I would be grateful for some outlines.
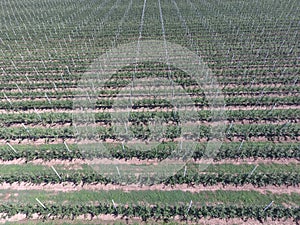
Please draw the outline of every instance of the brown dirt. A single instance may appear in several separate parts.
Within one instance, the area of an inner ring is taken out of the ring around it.
[[[232,225],[236,224],[243,225],[261,225],[260,221],[253,219],[248,219],[246,222],[239,218],[222,219],[210,218],[202,218],[195,222],[187,221],[183,221],[177,216],[173,219],[170,220],[178,222],[176,223],[187,224],[210,225]],[[122,218],[121,216],[117,216],[109,214],[105,215],[101,214],[102,215],[95,216],[91,221],[90,216],[86,216],[82,215],[75,218],[75,221],[80,223],[85,224],[111,224],[119,222],[122,223],[126,223],[126,218]],[[25,218],[25,214],[18,214],[8,219],[0,219],[0,223],[13,222],[17,222],[21,224],[29,222],[42,222],[38,218],[38,214],[33,214],[33,218],[29,220]],[[292,219],[284,219],[273,221],[269,218],[262,224],[269,225],[283,225],[281,224],[289,225],[296,224]],[[134,217],[130,217],[128,221],[130,225],[133,222],[141,224],[156,224],[157,222],[150,219],[146,222],[143,222],[140,218]],[[74,221],[65,219],[58,219],[54,220],[56,224],[60,224],[64,223],[73,224]],[[50,223],[50,218],[49,221]]]
[[[62,165],[74,167],[79,166],[85,164],[136,164],[134,165],[149,164],[166,163],[170,162],[172,163],[176,163],[176,161],[167,159],[162,161],[155,159],[144,160],[140,160],[135,158],[129,160],[121,159],[112,159],[114,160],[106,159],[95,159],[91,160],[75,159],[71,161],[67,160],[55,160],[45,161],[40,159],[33,160],[29,162],[36,165],[43,165],[47,166]],[[230,164],[237,165],[246,164],[250,165],[255,164],[253,165],[262,164],[282,164],[284,165],[293,163],[294,164],[300,164],[300,160],[296,159],[270,159],[256,158],[258,159],[251,158],[247,158],[243,159],[239,158],[237,159],[225,159],[218,161],[209,160],[203,161],[198,160],[196,161],[192,160],[188,162],[200,164],[200,163],[205,164],[213,164],[211,165],[220,164]],[[27,163],[25,159],[14,159],[16,160],[4,161],[0,160],[0,165],[12,165],[17,164],[19,165]]]
[[[260,193],[265,194],[269,192],[276,194],[288,194],[295,193],[300,194],[300,190],[299,187],[285,186],[280,186],[278,187],[269,185],[265,187],[256,187],[252,185],[245,185],[237,187],[233,185],[227,185],[224,187],[220,184],[212,186],[206,186],[201,185],[189,186],[185,184],[182,185],[168,186],[162,184],[150,186],[141,186],[137,184],[125,185],[116,185],[110,184],[106,185],[102,184],[95,184],[75,185],[70,183],[56,184],[48,184],[32,185],[28,183],[21,182],[20,184],[16,183],[12,184],[4,183],[0,185],[0,190],[18,190],[16,191],[25,190],[34,190],[55,191],[68,192],[84,190],[90,190],[97,191],[104,190],[102,191],[115,190],[121,190],[126,192],[131,191],[135,191],[158,190],[167,191],[180,190],[185,192],[200,193],[203,191],[217,191],[221,190],[226,191],[256,191]]]

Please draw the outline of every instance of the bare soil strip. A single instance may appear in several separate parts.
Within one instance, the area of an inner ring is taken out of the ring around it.
[[[257,220],[253,219],[249,219],[245,221],[240,218],[218,219],[220,218],[202,218],[195,222],[187,221],[182,221],[180,217],[177,216],[173,219],[170,220],[178,223],[187,224],[210,225],[232,225],[236,224],[243,225],[261,225],[262,223]],[[91,221],[91,217],[89,216],[82,215],[75,218],[76,222],[73,221],[75,220],[63,219],[55,220],[55,223],[60,224],[64,223],[73,224],[77,224],[78,221],[83,224],[113,224],[118,222],[124,224],[126,223],[126,217],[123,219],[121,215],[117,216],[109,214],[106,215],[103,214],[95,216]],[[42,222],[42,220],[38,218],[38,214],[33,214],[31,219],[26,219],[26,214],[18,214],[7,219],[0,219],[0,223],[4,224],[8,222],[17,222],[21,224],[28,222]],[[283,219],[274,221],[269,218],[263,222],[264,225],[278,225],[287,224],[285,225],[295,224],[295,220],[294,222],[293,219]],[[160,222],[150,219],[146,222],[142,222],[141,218],[133,217],[127,219],[131,225],[132,221],[133,222],[141,224],[155,224]]]
[[[175,160],[169,160],[167,159],[160,161],[157,159],[140,160],[135,158],[129,160],[121,159],[109,159],[103,158],[105,159],[92,159],[94,160],[75,159],[71,161],[67,160],[55,160],[45,161],[41,159],[38,159],[30,161],[31,164],[49,166],[59,165],[70,166],[79,166],[85,164],[98,164],[100,165],[111,164],[142,165],[146,165],[162,163],[174,163],[178,162]],[[243,159],[239,158],[237,159],[224,159],[219,161],[215,161],[211,159],[209,160],[199,160],[195,161],[193,160],[187,161],[191,163],[215,165],[223,164],[242,165],[246,164],[250,165],[265,164],[279,164],[283,165],[292,164],[300,164],[300,159],[268,159],[256,158],[258,159],[251,158],[247,158]],[[17,165],[26,164],[26,159],[16,159],[14,160],[6,161],[0,160],[0,165]]]
[[[163,184],[154,185],[150,186],[142,186],[137,184],[123,185],[116,185],[110,184],[106,185],[102,184],[95,184],[75,185],[70,183],[56,184],[46,184],[34,185],[27,183],[22,182],[19,184],[14,182],[11,186],[9,183],[4,183],[0,185],[0,190],[12,190],[17,191],[36,190],[51,191],[70,192],[83,190],[102,191],[117,190],[121,190],[126,192],[133,191],[156,191],[154,190],[163,191],[170,191],[179,190],[184,192],[199,193],[205,191],[256,191],[260,193],[265,194],[269,192],[275,194],[288,194],[295,193],[300,194],[300,188],[291,186],[278,186],[278,187],[270,185],[263,187],[256,187],[250,184],[245,185],[241,186],[228,185],[224,186],[221,184],[210,186],[197,185],[191,186],[184,184],[183,185],[167,186]]]

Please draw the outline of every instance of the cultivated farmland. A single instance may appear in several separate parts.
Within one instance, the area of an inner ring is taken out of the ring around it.
[[[299,61],[300,6],[298,0],[281,1],[277,0],[211,0],[31,0],[0,0],[0,164],[0,223],[6,223],[93,224],[187,223],[198,224],[300,224],[300,144],[300,68]]]

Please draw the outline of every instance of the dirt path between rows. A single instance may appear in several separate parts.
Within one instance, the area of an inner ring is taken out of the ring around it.
[[[8,183],[4,183],[0,185],[0,190],[15,190],[19,191],[34,190],[53,191],[66,192],[71,192],[83,190],[102,191],[117,190],[121,190],[126,192],[135,191],[155,191],[153,190],[169,191],[180,190],[185,192],[198,193],[205,191],[256,191],[263,194],[270,192],[274,194],[288,194],[295,193],[300,194],[300,187],[284,186],[280,186],[278,187],[269,185],[264,187],[256,187],[250,184],[245,185],[237,187],[233,185],[227,185],[224,187],[220,184],[212,186],[206,186],[200,185],[190,186],[185,184],[172,186],[168,186],[161,184],[150,186],[141,186],[137,184],[123,185],[116,185],[110,184],[106,185],[102,184],[95,184],[75,185],[70,183],[56,184],[46,184],[34,185],[27,183],[21,182],[21,184],[15,183],[11,185]]]
[[[54,220],[56,224],[66,224],[64,223],[72,224],[79,221],[83,224],[113,224],[118,222],[124,224],[126,223],[126,217],[123,219],[121,215],[117,216],[109,214],[106,215],[102,214],[95,216],[91,221],[91,217],[82,215],[75,218],[75,222],[69,219],[58,219]],[[202,218],[195,222],[187,221],[182,221],[180,217],[176,216],[176,217],[171,219],[171,221],[175,221],[179,223],[186,224],[212,225],[232,225],[236,224],[243,225],[262,225],[262,223],[254,219],[249,219],[245,221],[239,218],[222,219],[216,218]],[[21,224],[31,221],[32,222],[39,222],[43,221],[39,219],[37,214],[33,214],[32,218],[30,220],[26,219],[26,214],[18,214],[7,219],[0,219],[0,223],[4,224],[8,222],[17,222]],[[264,225],[281,225],[283,224],[288,225],[297,224],[291,218],[287,219],[283,219],[274,221],[269,218],[263,222]],[[132,217],[128,219],[129,224],[135,223],[138,224],[155,224],[158,222],[150,218],[147,222],[143,222],[140,218]],[[51,221],[49,218],[49,222]]]
[[[68,160],[60,160],[56,159],[56,160],[45,161],[41,159],[38,159],[27,162],[25,159],[18,159],[7,161],[0,160],[0,165],[19,165],[28,163],[38,165],[50,166],[59,165],[64,165],[69,167],[72,166],[79,166],[85,164],[99,164],[97,165],[110,164],[143,165],[155,164],[162,163],[170,163],[174,164],[180,162],[177,160],[171,160],[167,159],[159,161],[158,159],[138,160],[140,159],[134,158],[129,160],[121,159],[112,159],[104,158],[102,159],[95,159],[91,160],[85,159],[73,159],[72,161]],[[258,159],[251,158],[247,158],[243,159],[239,158],[237,159],[226,159],[215,161],[211,159],[205,160],[199,160],[195,161],[190,159],[189,163],[220,165],[221,164],[244,165],[244,164],[248,165],[267,164],[279,164],[284,165],[291,164],[295,164],[300,165],[300,159],[270,159],[256,158]]]

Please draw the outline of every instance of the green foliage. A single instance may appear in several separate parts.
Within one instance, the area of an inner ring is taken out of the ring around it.
[[[145,221],[149,220],[151,218],[159,221],[162,220],[173,220],[175,216],[179,216],[181,220],[196,221],[202,218],[241,218],[246,221],[249,219],[255,219],[262,222],[266,219],[269,218],[273,220],[285,219],[290,218],[296,221],[300,219],[300,211],[299,207],[291,208],[287,208],[280,206],[272,207],[265,211],[263,210],[264,206],[255,205],[246,207],[229,205],[217,205],[213,206],[205,205],[198,207],[191,207],[188,211],[186,205],[156,205],[152,206],[142,205],[119,205],[115,208],[113,204],[101,203],[98,205],[75,205],[77,204],[69,205],[49,205],[45,208],[43,208],[39,205],[20,205],[6,204],[0,205],[0,213],[3,213],[3,218],[9,218],[19,213],[25,214],[28,219],[34,214],[37,213],[39,217],[45,219],[74,219],[78,216],[83,215],[88,215],[93,218],[94,217],[101,214],[119,215],[123,218],[130,218],[137,217]]]
[[[31,161],[37,159],[42,159],[46,161],[54,159],[69,160],[80,159],[107,158],[111,157],[119,159],[124,159],[128,160],[134,158],[141,160],[152,159],[162,160],[168,158],[174,150],[178,149],[178,143],[174,142],[165,142],[149,150],[140,150],[128,148],[125,144],[124,148],[119,144],[105,144],[105,146],[108,150],[107,152],[99,151],[96,148],[87,152],[83,152],[77,145],[72,144],[68,146],[70,150],[69,152],[64,144],[46,144],[37,146],[29,145],[12,145],[16,149],[16,153],[8,146],[0,146],[0,158],[5,161],[17,159],[24,159],[27,161]],[[233,142],[229,143],[223,143],[220,149],[214,158],[215,160],[230,159],[262,158],[265,159],[290,159],[288,158],[300,159],[300,149],[298,143],[282,143],[260,142],[244,142],[240,149],[241,142]],[[199,160],[205,155],[206,149],[206,143],[198,143],[192,157],[195,160]],[[80,147],[84,148],[84,145]]]
[[[0,183],[9,183],[9,184],[22,182],[34,184],[43,184],[41,183],[51,184],[68,182],[76,185],[93,184],[101,183],[102,184],[135,184],[139,183],[147,185],[161,184],[170,185],[172,186],[178,184],[187,184],[191,186],[200,184],[206,186],[221,184],[224,186],[229,185],[242,186],[247,184],[251,184],[258,187],[269,185],[282,186],[299,186],[300,180],[300,174],[295,172],[259,173],[255,173],[249,177],[249,173],[206,173],[190,172],[184,176],[183,172],[180,172],[167,178],[158,174],[154,177],[149,175],[140,175],[136,177],[135,175],[125,175],[121,177],[117,175],[105,176],[93,171],[68,171],[60,172],[61,179],[59,179],[57,175],[51,171],[37,171],[33,173],[28,173],[21,171],[15,173],[3,174],[0,178]]]

